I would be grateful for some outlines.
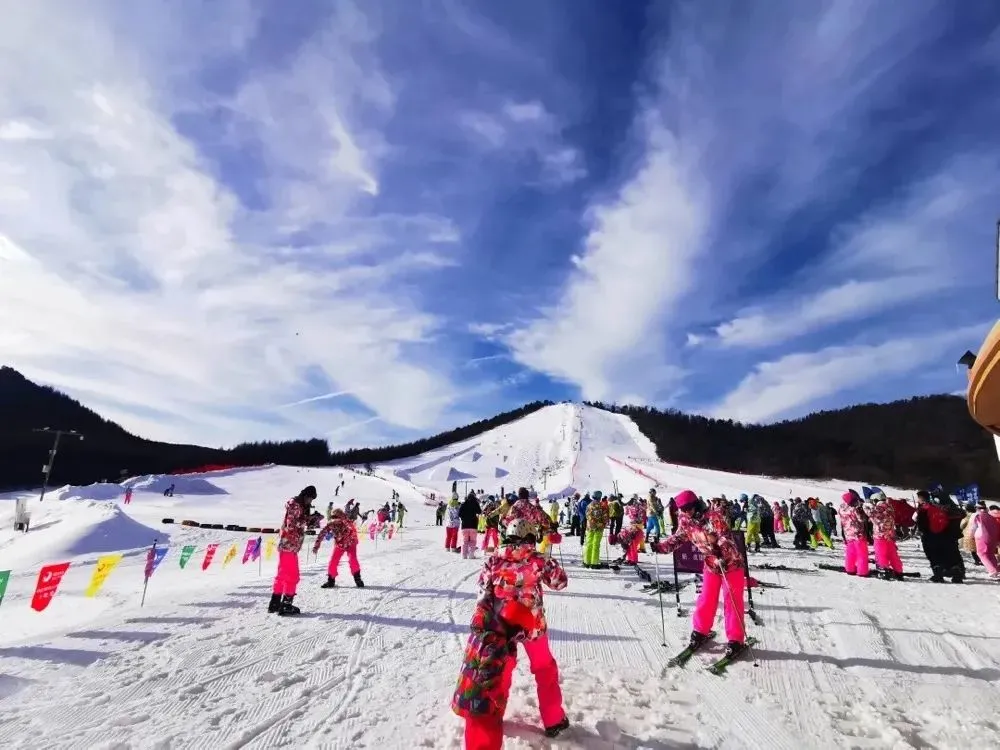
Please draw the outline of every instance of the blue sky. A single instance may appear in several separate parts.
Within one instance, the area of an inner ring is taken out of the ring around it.
[[[955,359],[978,344],[998,313],[994,289],[996,201],[1000,186],[1000,8],[993,2],[735,2],[356,0],[91,3],[0,2],[0,314],[0,359],[151,438],[212,444],[318,435],[337,447],[405,440],[542,398],[646,403],[747,421],[771,421],[856,402],[962,390]]]

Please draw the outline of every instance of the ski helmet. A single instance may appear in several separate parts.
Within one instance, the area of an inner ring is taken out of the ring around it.
[[[508,544],[534,543],[537,538],[537,529],[535,525],[526,519],[522,518],[516,518],[507,525],[505,538]]]

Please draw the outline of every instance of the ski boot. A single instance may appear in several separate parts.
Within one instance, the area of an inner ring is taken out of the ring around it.
[[[285,595],[281,599],[280,608],[277,613],[281,616],[292,616],[301,614],[301,609],[293,604],[294,596]]]
[[[561,721],[554,725],[544,729],[544,734],[550,738],[555,738],[569,727],[569,722],[567,717],[564,717]]]
[[[355,585],[359,588],[363,588],[365,585],[361,577],[360,571],[353,574]]]
[[[725,658],[732,659],[741,654],[747,647],[745,643],[736,641],[728,641],[724,654]]]
[[[689,648],[696,649],[701,647],[705,642],[709,640],[711,636],[696,631],[692,631],[689,641]]]
[[[336,588],[336,581],[335,577],[328,576],[327,581],[321,585],[321,588],[326,589]]]
[[[281,594],[272,594],[271,597],[268,608],[268,613],[275,613],[279,612],[281,605]]]

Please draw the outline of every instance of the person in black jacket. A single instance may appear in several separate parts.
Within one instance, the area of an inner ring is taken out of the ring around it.
[[[923,490],[917,493],[919,504],[917,515],[917,527],[921,534],[921,543],[933,573],[930,581],[939,583],[949,576],[954,583],[963,583],[966,575],[964,563],[959,546],[959,541],[962,537],[961,522],[964,517],[964,513],[945,492],[936,492],[932,496]]]
[[[475,559],[476,555],[478,521],[482,510],[475,493],[471,491],[459,508],[459,515],[461,523],[462,549],[462,557],[468,559]]]

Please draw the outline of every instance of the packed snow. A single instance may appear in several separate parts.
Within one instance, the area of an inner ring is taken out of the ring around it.
[[[818,482],[742,476],[658,462],[653,447],[627,417],[562,403],[440,451],[376,467],[373,477],[347,468],[272,467],[187,478],[166,498],[163,477],[135,478],[111,489],[76,488],[29,501],[33,524],[27,535],[11,530],[16,493],[0,500],[0,569],[13,571],[0,611],[0,744],[6,748],[461,748],[463,724],[450,710],[482,564],[446,552],[429,497],[450,494],[451,486],[495,492],[533,484],[542,496],[599,489],[644,494],[656,483],[664,496],[686,487],[705,495],[759,493],[772,500],[811,496],[834,502],[851,482]],[[667,660],[687,643],[689,616],[678,617],[672,595],[664,595],[665,647],[659,598],[645,593],[633,570],[583,570],[578,539],[566,537],[554,555],[564,561],[571,581],[565,591],[546,594],[545,604],[571,728],[555,741],[541,735],[532,678],[521,658],[507,711],[506,748],[959,748],[996,746],[1000,740],[1000,609],[997,585],[971,565],[967,585],[931,585],[919,545],[901,543],[904,564],[924,577],[900,582],[850,578],[815,566],[842,562],[840,544],[835,551],[795,552],[788,534],[777,536],[783,547],[751,556],[752,565],[786,566],[785,570],[754,568],[757,579],[784,587],[753,591],[762,626],[748,623],[759,667],[744,659],[719,678],[699,668],[722,647],[713,647],[682,669],[667,668]],[[355,588],[343,565],[336,590],[322,589],[330,544],[314,559],[308,537],[298,597],[303,615],[285,619],[265,612],[277,560],[241,562],[246,542],[258,534],[179,526],[181,521],[278,527],[286,500],[309,483],[319,488],[318,510],[356,497],[364,510],[383,505],[395,489],[409,511],[404,528],[390,539],[362,539],[359,552],[366,589]],[[42,563],[73,562],[48,608],[38,613],[28,606]],[[98,557],[115,549],[125,555],[96,597],[83,596]],[[170,544],[141,605],[146,550],[154,540]],[[668,559],[643,554],[641,568],[670,576]],[[203,572],[201,563],[208,543],[220,543],[213,565]],[[184,570],[177,562],[183,545],[198,545]],[[681,606],[689,614],[695,586],[681,590]],[[236,543],[237,558],[224,566],[223,554]],[[126,486],[136,489],[128,505],[123,504]]]

